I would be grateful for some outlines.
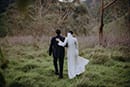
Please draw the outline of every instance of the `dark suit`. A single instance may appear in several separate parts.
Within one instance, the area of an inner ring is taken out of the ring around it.
[[[53,60],[55,71],[55,73],[59,73],[59,77],[63,77],[63,68],[64,60],[65,52],[65,48],[61,46],[59,46],[57,40],[56,42],[56,38],[58,38],[62,41],[64,41],[65,38],[63,36],[59,35],[56,36],[51,39],[51,41],[49,49],[49,55],[53,54]],[[58,69],[57,60],[59,60],[59,72]]]

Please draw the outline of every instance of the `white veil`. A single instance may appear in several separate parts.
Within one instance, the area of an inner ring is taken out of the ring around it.
[[[71,33],[67,33],[67,38],[68,42],[67,40],[68,45],[75,43],[74,42],[74,41],[73,37]]]
[[[71,33],[67,33],[67,37],[68,39],[73,37]]]

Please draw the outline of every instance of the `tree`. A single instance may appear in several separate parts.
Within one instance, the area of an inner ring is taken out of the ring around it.
[[[0,59],[2,63],[3,61],[4,56],[2,52],[1,47],[0,48]]]
[[[6,87],[6,82],[4,77],[1,71],[0,72],[0,87]]]
[[[130,6],[129,7],[128,15],[130,16]],[[129,19],[129,29],[130,27],[130,17],[129,17],[128,21]],[[130,2],[129,0],[129,6],[130,4]]]
[[[99,34],[99,45],[101,45],[102,46],[104,42],[103,35],[103,28],[104,24],[103,20],[104,10],[106,9],[116,2],[118,0],[113,0],[109,3],[105,5],[104,4],[104,0],[101,0],[100,13],[100,21]]]
[[[26,13],[27,9],[29,5],[29,4],[33,2],[33,0],[16,0],[17,7],[20,12],[25,13]]]
[[[0,5],[1,9],[0,7],[0,39],[6,37],[7,33],[8,35],[8,30],[6,26],[6,20],[7,18],[5,16],[5,12],[8,6],[9,2],[9,0],[4,1],[6,0],[1,0],[0,3],[1,7]],[[7,67],[7,58],[6,60],[2,51],[2,47],[1,49],[2,46],[0,44],[0,67],[3,69]]]

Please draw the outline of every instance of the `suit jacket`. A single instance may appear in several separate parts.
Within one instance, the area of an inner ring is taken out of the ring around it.
[[[59,58],[63,58],[65,55],[65,48],[61,46],[58,45],[58,41],[56,41],[56,38],[58,38],[62,41],[66,40],[65,39],[63,36],[59,35],[58,36],[52,37],[49,49],[49,55],[53,54],[54,59],[55,57]]]

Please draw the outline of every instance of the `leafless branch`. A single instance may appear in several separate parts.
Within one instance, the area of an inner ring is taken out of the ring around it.
[[[105,5],[104,5],[103,9],[106,9],[107,8],[117,1],[118,0],[114,0],[109,3]]]

